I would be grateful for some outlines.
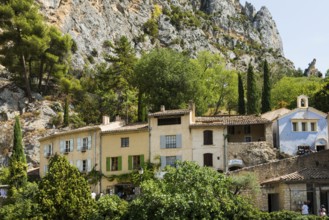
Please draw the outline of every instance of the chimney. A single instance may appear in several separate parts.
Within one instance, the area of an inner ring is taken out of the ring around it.
[[[189,109],[191,113],[191,117],[192,115],[191,120],[193,122],[195,122],[195,104],[191,99],[189,102]]]
[[[104,115],[103,117],[102,115],[102,124],[105,125],[109,124],[110,123],[110,119],[109,116]]]
[[[165,106],[163,105],[160,106],[160,111],[163,112],[165,111]]]

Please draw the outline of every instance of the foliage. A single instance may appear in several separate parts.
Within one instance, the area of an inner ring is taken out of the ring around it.
[[[183,162],[178,164],[177,168],[167,167],[168,168],[163,180],[150,180],[142,182],[142,194],[130,203],[128,210],[128,219],[251,219],[253,215],[258,214],[256,210],[239,196],[234,195],[229,191],[230,179],[208,167],[201,167],[192,162]]]
[[[56,154],[49,160],[49,172],[44,176],[39,185],[39,189],[38,200],[40,207],[45,219],[86,219],[91,213],[95,207],[95,203],[91,196],[88,183],[76,167],[71,166],[65,157]]]
[[[181,54],[168,49],[155,49],[141,58],[137,64],[135,70],[134,84],[139,90],[139,101],[143,103],[149,107],[149,111],[157,111],[161,105],[165,105],[169,109],[175,109],[185,106],[189,101],[194,99],[196,94],[198,94],[198,84],[195,72],[195,67],[189,59]]]
[[[96,210],[92,215],[90,219],[95,220],[116,220],[123,219],[123,217],[126,213],[127,212],[128,202],[120,198],[116,195],[105,195],[100,197],[96,204],[97,205],[97,209]]]
[[[0,183],[1,185],[8,184],[10,180],[9,177],[10,179],[10,171],[8,167],[1,167],[0,170]]]
[[[272,106],[276,108],[282,106],[282,103],[287,103],[286,106],[291,109],[296,108],[297,104],[297,97],[303,94],[309,97],[314,97],[315,93],[321,89],[323,85],[322,79],[315,77],[284,77],[274,85],[271,93],[272,101]],[[312,100],[310,99],[309,105],[312,106]]]
[[[68,71],[69,57],[72,41],[68,35],[63,35],[54,27],[47,26],[38,10],[37,6],[33,0],[23,0],[21,1],[5,1],[0,6],[0,27],[3,31],[0,36],[0,43],[2,46],[0,50],[0,54],[6,56],[0,56],[0,63],[6,67],[13,75],[14,80],[25,87],[29,101],[32,101],[32,88],[31,82],[38,80],[38,90],[41,91],[41,86],[44,79],[44,75],[47,75],[45,84],[47,86],[51,78],[58,79],[62,75]]]
[[[258,93],[256,85],[256,81],[252,65],[250,64],[249,63],[247,74],[247,114],[254,114],[258,113],[258,104],[257,106],[258,98]]]
[[[197,16],[196,16],[191,12],[193,11],[183,10],[179,7],[178,6],[170,5],[171,10],[167,9],[166,9],[162,12],[170,18],[170,20],[171,24],[175,26],[178,30],[180,30],[184,27],[200,27],[201,25],[201,23]]]
[[[13,148],[9,163],[10,179],[9,183],[11,190],[19,189],[25,185],[27,181],[27,170],[26,157],[24,151],[22,139],[22,134],[20,122],[18,116],[15,117]]]
[[[328,112],[329,108],[329,79],[327,79],[326,82],[326,84],[319,90],[314,94],[313,99],[314,107],[319,110],[324,112]]]
[[[195,96],[195,101],[197,105],[197,110],[199,114],[202,113],[207,112],[208,107],[213,107],[214,109],[212,114],[215,115],[219,113],[221,109],[231,110],[236,108],[238,94],[236,89],[237,85],[237,74],[233,71],[226,70],[224,62],[220,56],[215,54],[210,54],[209,52],[203,51],[198,54],[197,59],[193,61],[196,67],[195,74],[198,74],[197,81],[198,79],[198,92]]]
[[[65,97],[64,112],[64,119],[63,124],[64,122],[64,127],[68,126],[69,124],[69,108],[68,97]]]
[[[242,81],[241,74],[239,74],[238,77],[238,112],[240,115],[244,115],[246,112],[245,104],[244,93],[243,83]]]
[[[263,65],[263,75],[264,73],[263,80],[263,84],[262,97],[262,101],[261,112],[264,113],[270,111],[271,111],[271,94],[270,77],[269,79],[270,74],[267,60],[266,59]]]
[[[63,114],[62,112],[58,112],[58,113],[50,118],[49,122],[50,124],[55,126],[58,127],[63,123]]]
[[[7,200],[7,204],[0,208],[0,219],[6,220],[17,219],[42,219],[41,217],[40,208],[37,202],[36,201],[36,197],[38,193],[38,185],[35,183],[28,183],[27,185],[14,192],[14,193],[10,198],[9,203]]]
[[[241,174],[232,176],[232,182],[231,191],[233,191],[235,195],[241,195],[246,198],[252,201],[255,201],[257,197],[260,193],[261,192],[258,179],[257,178],[254,174],[250,173],[245,173]]]

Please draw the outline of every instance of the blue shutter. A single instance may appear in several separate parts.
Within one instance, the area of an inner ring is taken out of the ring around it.
[[[74,146],[73,147],[74,144],[73,139],[70,139],[70,152],[73,152]]]
[[[160,159],[161,165],[161,169],[163,169],[166,165],[166,157],[165,156],[161,156]]]
[[[88,150],[92,149],[91,148],[91,136],[88,136]]]
[[[160,148],[162,149],[166,148],[166,141],[165,136],[161,135],[160,138]]]
[[[176,135],[176,148],[182,148],[182,135],[180,134],[178,135]]]
[[[47,157],[48,153],[48,149],[49,149],[48,145],[45,145],[44,148],[44,157]]]
[[[91,159],[87,159],[87,171],[90,172],[92,168],[91,167]]]
[[[178,161],[182,161],[182,157],[183,156],[179,155],[177,156],[176,157],[177,162]]]
[[[81,138],[77,138],[77,151],[81,151],[82,146],[82,142],[81,144],[82,140]]]
[[[60,152],[63,153],[65,152],[65,141],[61,140],[63,141],[60,141]]]

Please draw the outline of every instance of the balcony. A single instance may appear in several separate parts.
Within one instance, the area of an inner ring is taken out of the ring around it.
[[[67,154],[71,151],[69,149],[65,149],[64,154]]]
[[[83,146],[81,149],[81,152],[86,152],[88,148],[87,146]]]
[[[47,153],[46,156],[46,158],[50,158],[52,155],[52,153]]]

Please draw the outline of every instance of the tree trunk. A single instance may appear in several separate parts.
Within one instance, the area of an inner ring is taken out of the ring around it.
[[[26,66],[25,57],[22,53],[21,56],[21,64],[23,68],[23,73],[25,84],[26,94],[28,98],[29,102],[32,102],[33,101],[32,96],[31,88],[30,87],[29,74]]]
[[[38,87],[38,91],[41,92],[42,81],[43,77],[43,71],[44,61],[42,57],[39,70],[39,78]]]

